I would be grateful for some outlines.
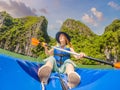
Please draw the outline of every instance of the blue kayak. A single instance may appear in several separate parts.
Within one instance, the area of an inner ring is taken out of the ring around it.
[[[0,55],[0,90],[41,90],[42,88],[41,84],[37,75],[37,69],[43,65],[37,62],[34,62],[26,60],[23,60],[15,58],[1,54]],[[119,82],[120,80],[120,70],[114,69],[91,69],[79,68],[75,68],[76,72],[81,75],[81,83],[76,87],[71,90],[120,90]],[[62,89],[58,75],[58,73],[57,72],[53,72],[50,77],[49,81],[47,85],[45,85],[45,89],[48,90],[62,90]],[[61,73],[61,77],[65,80],[67,80],[66,77],[67,79],[66,75],[62,74]]]

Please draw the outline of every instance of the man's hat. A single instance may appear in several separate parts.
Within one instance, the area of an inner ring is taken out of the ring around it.
[[[56,39],[58,43],[60,43],[59,38],[60,35],[63,34],[65,35],[69,42],[71,41],[70,37],[67,33],[63,32],[58,32],[56,35]]]

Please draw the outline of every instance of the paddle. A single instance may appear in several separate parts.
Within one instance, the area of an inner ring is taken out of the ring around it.
[[[120,69],[120,62],[114,63],[103,60],[97,59],[98,58],[93,58],[88,56],[84,56],[85,58],[96,61],[102,63],[109,65],[111,65],[113,67]]]
[[[59,72],[58,73],[58,77],[59,77],[62,89],[63,90],[68,90],[68,87],[66,86],[64,81],[61,76]],[[44,45],[42,44],[46,44],[48,46],[47,44],[43,42],[38,42],[40,41],[35,38],[32,38],[31,44],[35,46],[37,46],[39,44]],[[42,88],[44,88],[44,85],[42,83]]]
[[[103,60],[97,59],[98,58],[93,58],[88,56],[84,56],[84,58],[85,58],[96,61],[102,63],[109,65],[111,65],[113,67],[120,69],[120,62],[118,62],[114,63]],[[66,52],[71,54],[80,55],[80,54],[73,52],[69,51],[59,48],[52,46],[51,47],[59,50],[62,51]]]
[[[102,63],[109,65],[111,65],[113,67],[120,69],[120,62],[118,62],[114,63],[103,60],[97,59],[98,58],[93,58],[88,56],[84,56],[84,58],[85,58],[96,61]],[[46,44],[43,42],[38,42],[40,41],[35,38],[32,38],[32,45],[37,46],[39,44]],[[51,46],[52,48],[57,49],[61,51],[63,51],[71,54],[80,55],[80,54],[74,52],[68,51],[60,48],[54,47],[56,46]]]

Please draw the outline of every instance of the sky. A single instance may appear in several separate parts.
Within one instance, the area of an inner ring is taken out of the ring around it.
[[[4,11],[8,12],[11,16],[16,18],[28,16],[45,16],[48,21],[48,24],[47,31],[50,36],[55,37],[55,35],[60,29],[64,21],[69,18],[79,21],[87,25],[94,33],[98,35],[102,35],[104,33],[105,27],[112,23],[112,21],[116,19],[120,19],[120,0],[0,0],[0,11]]]

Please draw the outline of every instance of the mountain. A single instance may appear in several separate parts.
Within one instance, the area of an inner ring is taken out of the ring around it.
[[[105,56],[106,54],[106,59],[108,59],[110,61],[114,61],[115,62],[119,60],[120,58],[120,20],[118,19],[115,20],[109,25],[105,28],[105,31],[101,38],[101,42],[103,43],[101,46],[104,51]]]
[[[115,20],[109,25],[105,28],[105,32],[103,33],[106,33],[110,31],[115,32],[120,31],[120,20],[118,19]]]
[[[47,57],[44,52],[44,48],[39,45],[36,47],[31,45],[31,38],[34,37],[41,41],[41,42],[44,41],[50,45],[55,45],[56,43],[55,39],[49,36],[48,37],[47,29],[48,23],[47,19],[43,16],[38,17],[36,16],[29,16],[21,18],[15,18],[11,17],[8,13],[4,12],[0,12],[0,48],[8,50],[12,52],[14,52],[22,54],[27,56],[44,58]],[[107,60],[110,62],[115,62],[120,60],[120,20],[118,19],[114,20],[110,25],[106,26],[104,33],[101,35],[96,35],[88,26],[81,22],[77,20],[71,19],[66,19],[60,29],[60,31],[63,31],[70,35],[72,45],[76,52],[82,52],[86,53],[86,55],[96,58],[101,58],[99,59]],[[76,59],[72,57],[70,58],[76,62],[74,63],[91,64],[98,64],[100,63],[96,62],[86,59],[80,60],[76,60]]]
[[[94,36],[95,34],[92,32],[92,30],[83,23],[79,21],[77,21],[73,19],[68,19],[63,24],[61,28],[61,31],[65,31],[66,32],[66,31],[69,32],[69,34],[72,36],[74,32],[75,34],[82,35],[88,37]],[[71,34],[72,34],[72,35]]]
[[[40,51],[40,49],[39,51],[37,47],[35,50],[31,44],[31,38],[34,37],[39,39],[43,41],[49,42],[50,41],[49,38],[47,31],[47,26],[48,22],[44,16],[37,17],[33,16],[29,16],[21,18],[14,18],[10,16],[10,15],[5,12],[0,12],[0,48],[1,48],[14,52],[29,56],[33,56],[35,57],[37,56],[35,52]]]
[[[75,51],[80,52],[85,52],[87,55],[98,58],[105,59],[111,62],[115,62],[119,60],[120,58],[120,20],[118,19],[115,20],[109,25],[105,28],[105,32],[100,36],[93,33],[92,30],[83,23],[79,21],[77,21],[73,19],[67,19],[63,24],[61,28],[61,31],[63,31],[69,34],[71,38],[71,43],[72,41],[73,46],[75,49]],[[94,62],[87,60],[82,61],[83,64],[96,64],[96,62]],[[73,59],[74,60],[79,63],[82,62],[74,59]]]

